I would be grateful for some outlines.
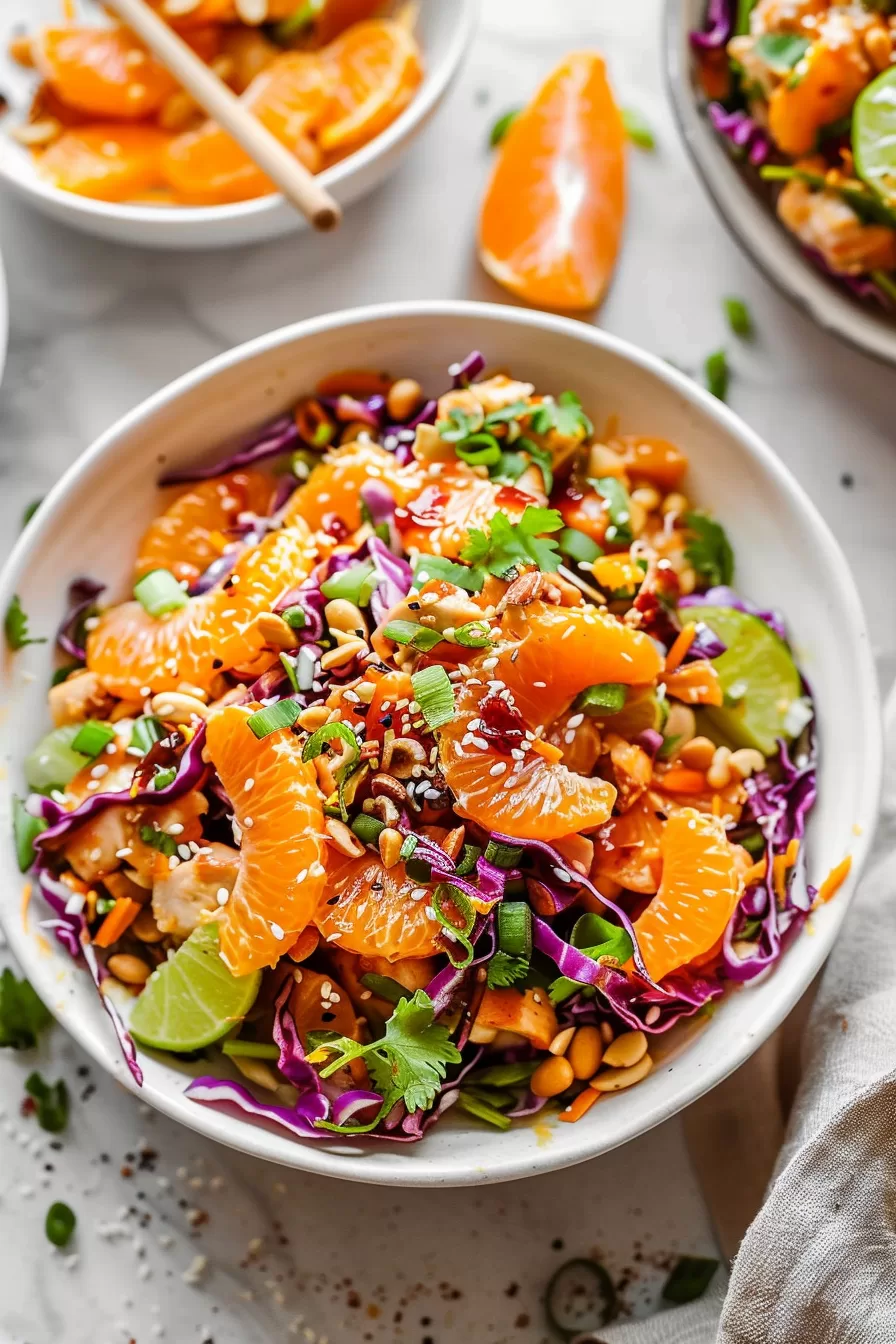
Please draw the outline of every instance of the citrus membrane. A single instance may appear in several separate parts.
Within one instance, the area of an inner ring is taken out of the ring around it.
[[[864,89],[854,104],[852,120],[852,146],[856,169],[862,180],[882,199],[890,206],[896,208],[896,67],[889,67]]]
[[[254,1002],[261,984],[261,973],[257,971],[239,978],[232,975],[220,957],[217,924],[206,924],[196,929],[171,958],[156,969],[137,1000],[129,1022],[131,1034],[141,1045],[182,1054],[201,1048],[223,1037],[242,1021]]]
[[[726,738],[736,745],[757,748],[766,756],[774,754],[778,737],[788,739],[792,736],[786,726],[792,706],[803,694],[800,676],[787,645],[760,618],[733,608],[702,606],[680,611],[685,623],[703,622],[726,644],[726,652],[711,661],[719,676],[726,703],[720,707],[704,707],[704,715]]]

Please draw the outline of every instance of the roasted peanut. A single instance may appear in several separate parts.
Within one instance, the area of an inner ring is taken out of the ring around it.
[[[532,1074],[529,1087],[535,1096],[548,1098],[561,1094],[574,1081],[573,1067],[564,1057],[549,1055]]]
[[[410,418],[423,399],[423,392],[421,386],[416,380],[408,378],[402,378],[393,383],[388,392],[386,402],[388,413],[393,421],[403,422]]]
[[[644,1031],[636,1030],[620,1034],[604,1052],[603,1061],[608,1067],[619,1068],[628,1068],[637,1064],[646,1053],[648,1044]]]
[[[138,957],[130,954],[120,953],[109,957],[106,964],[110,973],[122,983],[133,986],[145,984],[151,974],[151,968]]]
[[[574,1077],[579,1080],[591,1079],[600,1065],[603,1052],[603,1045],[599,1029],[594,1026],[583,1026],[577,1030],[574,1038],[567,1052],[567,1057],[573,1070]]]

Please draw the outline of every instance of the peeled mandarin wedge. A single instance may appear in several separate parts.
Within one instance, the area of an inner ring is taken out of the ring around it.
[[[313,763],[301,761],[302,743],[290,730],[280,729],[259,741],[247,724],[252,711],[250,707],[231,705],[214,712],[207,722],[207,752],[232,803],[235,819],[241,830],[240,871],[220,921],[221,956],[235,976],[275,964],[314,917],[326,880],[323,864],[325,856],[322,800]]]
[[[391,490],[398,506],[402,505],[420,489],[421,475],[413,466],[399,467],[394,455],[371,442],[349,444],[329,452],[314,469],[306,484],[295,491],[290,500],[284,517],[287,525],[296,519],[302,520],[313,530],[318,530],[327,514],[335,514],[353,531],[362,524],[360,487],[368,480],[381,481]]]
[[[171,137],[150,126],[109,123],[95,124],[67,130],[37,158],[38,174],[60,189],[90,198],[113,202],[129,200],[162,184],[161,158]]]
[[[307,576],[314,558],[307,532],[301,525],[271,533],[241,557],[227,586],[222,583],[161,618],[151,617],[137,601],[123,603],[104,612],[87,639],[87,664],[110,693],[125,699],[141,699],[145,687],[152,693],[175,690],[182,680],[207,690],[218,672],[248,665],[265,647],[252,625],[259,613],[271,610],[277,599]]]
[[[644,480],[667,491],[678,489],[688,469],[688,458],[671,443],[661,438],[646,438],[636,435],[623,435],[609,440],[608,446],[621,455],[624,465],[630,476],[637,480]]]
[[[422,65],[419,49],[411,33],[400,22],[384,19],[373,19],[353,24],[319,53],[330,97],[326,119],[319,135],[320,148],[328,155],[344,154],[373,138],[392,122],[409,103],[422,78]]]
[[[592,309],[602,298],[612,275],[620,242],[625,210],[625,130],[608,82],[602,57],[590,51],[569,55],[546,80],[532,102],[512,124],[500,148],[481,209],[479,229],[479,255],[484,268],[504,288],[535,306],[573,311]]]
[[[639,945],[648,971],[656,981],[710,949],[722,934],[736,906],[742,890],[742,877],[737,848],[727,840],[723,820],[691,809],[684,809],[669,818],[664,827],[660,844],[662,878],[656,895],[634,925]]]
[[[221,553],[225,544],[234,540],[233,529],[240,514],[245,511],[265,515],[272,493],[271,481],[260,472],[240,471],[208,481],[198,482],[176,498],[170,506],[150,524],[139,543],[135,571],[136,578],[155,568],[168,569],[177,579],[192,583]]]
[[[57,28],[45,27],[39,32],[32,45],[35,63],[39,72],[63,101],[75,108],[101,118],[139,120],[156,112],[177,87],[173,78],[126,29],[120,28],[70,26]]]
[[[368,852],[357,858],[349,858],[331,850],[328,864],[325,893],[316,913],[315,922],[323,937],[340,949],[362,956],[378,956],[389,960],[429,957],[442,950],[438,938],[440,925],[427,917],[428,897],[414,900],[413,893],[420,885],[408,877],[403,862],[387,869],[376,855]]]
[[[395,518],[406,549],[417,548],[424,552],[456,559],[466,545],[472,528],[487,529],[496,512],[503,511],[513,523],[518,522],[528,505],[547,503],[544,493],[530,493],[480,477],[471,470],[460,465],[448,465],[445,471],[428,477],[428,481],[407,504],[405,514]]]
[[[595,852],[591,876],[599,888],[602,879],[614,881],[629,890],[651,895],[658,890],[661,873],[660,847],[664,822],[647,800],[639,799],[625,813],[613,817],[594,834]]]

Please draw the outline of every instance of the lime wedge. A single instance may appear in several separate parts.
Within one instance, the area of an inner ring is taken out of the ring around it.
[[[775,754],[777,739],[792,737],[785,726],[792,707],[803,695],[800,676],[787,645],[759,618],[732,608],[702,606],[679,610],[684,623],[704,622],[726,645],[726,652],[713,660],[725,694],[733,703],[702,710],[706,716],[733,745],[758,748],[766,757]]]
[[[222,1037],[241,1022],[256,998],[261,980],[261,972],[238,978],[232,975],[220,957],[217,923],[198,927],[175,954],[153,973],[137,1001],[130,1018],[129,1027],[134,1038],[143,1045],[174,1052],[189,1052],[206,1046]]]
[[[855,102],[852,120],[852,147],[856,169],[860,177],[888,206],[896,208],[896,67],[891,66],[869,84]]]

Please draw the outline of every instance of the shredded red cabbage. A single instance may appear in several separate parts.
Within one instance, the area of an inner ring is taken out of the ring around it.
[[[704,51],[724,49],[734,32],[735,14],[735,7],[731,0],[708,0],[705,16],[705,27],[703,31],[694,31],[690,33],[690,42],[695,49]]]
[[[684,662],[688,662],[700,660],[710,660],[718,657],[725,653],[727,647],[722,640],[718,638],[704,622],[697,622],[694,627],[695,631],[694,637],[684,657]]]
[[[386,399],[382,394],[376,393],[364,398],[359,398],[346,394],[320,397],[320,403],[333,412],[336,419],[343,423],[364,423],[378,432],[384,425],[386,409]]]
[[[715,130],[730,142],[733,147],[740,152],[746,152],[748,160],[753,166],[759,166],[765,162],[771,152],[772,144],[767,132],[747,111],[741,108],[729,111],[719,102],[710,102],[707,107],[709,118]]]
[[[452,379],[452,387],[456,389],[464,387],[479,376],[485,368],[485,359],[480,351],[474,350],[461,362],[449,366],[448,372]]]
[[[867,275],[853,275],[834,270],[828,263],[822,253],[812,248],[802,246],[801,251],[815,266],[837,285],[846,289],[861,301],[870,301],[874,302],[889,312],[893,312],[893,302],[890,296]]]
[[[83,644],[83,622],[95,604],[97,598],[105,589],[106,585],[82,576],[71,583],[68,590],[69,608],[57,632],[56,641],[59,647],[69,656],[81,663],[86,662],[86,651]]]
[[[298,1098],[293,1106],[275,1105],[258,1101],[246,1086],[233,1081],[204,1075],[190,1083],[184,1093],[193,1101],[208,1104],[230,1104],[257,1118],[268,1120],[303,1139],[318,1139],[331,1137],[327,1132],[318,1128],[315,1121],[328,1119],[331,1104],[322,1092],[309,1092]]]
[[[164,474],[159,481],[160,486],[189,483],[210,479],[285,453],[301,440],[297,426],[292,416],[284,415],[254,433],[243,446],[217,462],[206,466],[180,469]]]

